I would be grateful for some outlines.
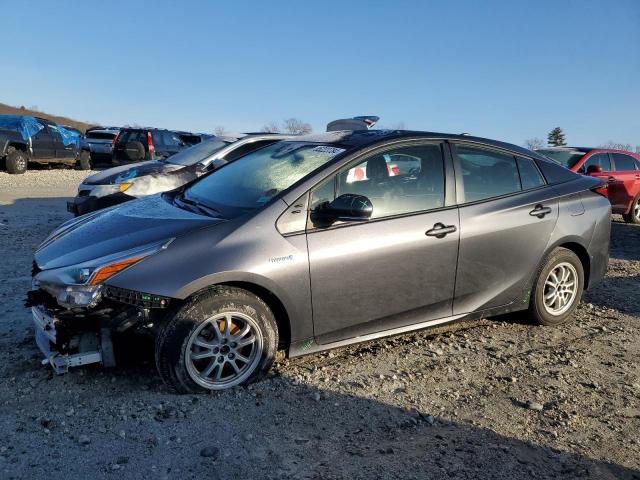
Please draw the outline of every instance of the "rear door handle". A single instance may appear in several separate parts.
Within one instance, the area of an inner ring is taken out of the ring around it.
[[[425,235],[434,237],[439,238],[444,238],[448,234],[456,232],[457,228],[453,225],[445,225],[439,222],[434,224],[433,228],[425,232]]]
[[[535,217],[542,218],[546,215],[551,213],[552,209],[548,207],[545,207],[541,205],[536,205],[536,206],[533,210],[529,212],[530,215]]]

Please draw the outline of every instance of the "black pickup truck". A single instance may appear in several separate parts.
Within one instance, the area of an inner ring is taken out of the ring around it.
[[[76,133],[46,119],[24,116],[0,115],[0,164],[4,163],[7,172],[11,174],[20,174],[25,173],[30,163],[61,163],[87,170],[91,168],[90,152],[87,145],[81,142]]]

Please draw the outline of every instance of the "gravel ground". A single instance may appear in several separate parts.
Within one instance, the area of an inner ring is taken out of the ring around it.
[[[538,478],[640,479],[640,337],[640,228],[614,221],[610,271],[605,283],[588,293],[573,322],[557,329],[525,325],[522,315],[462,324],[445,333],[422,332],[279,363],[268,379],[248,388],[213,395],[179,396],[168,392],[155,373],[148,345],[129,345],[128,360],[117,369],[106,370],[96,366],[78,369],[65,376],[54,376],[40,362],[41,357],[34,344],[28,311],[22,305],[24,293],[29,286],[32,252],[49,230],[66,218],[64,203],[87,173],[67,170],[31,172],[19,178],[0,173],[0,250],[2,254],[0,294],[0,478],[203,478],[430,478],[493,479]]]

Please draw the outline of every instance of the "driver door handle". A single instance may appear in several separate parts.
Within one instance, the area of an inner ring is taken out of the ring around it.
[[[457,228],[453,225],[445,225],[439,222],[434,224],[433,228],[425,232],[425,236],[430,236],[438,238],[444,238],[448,234],[456,232]]]
[[[533,216],[537,217],[541,219],[548,214],[552,213],[552,209],[548,207],[544,207],[543,205],[539,204],[531,211],[528,213],[532,216]]]

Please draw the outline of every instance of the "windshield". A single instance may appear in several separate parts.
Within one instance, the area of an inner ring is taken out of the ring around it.
[[[232,142],[216,138],[210,140],[204,141],[191,147],[182,150],[166,159],[166,162],[173,164],[187,166],[193,165],[208,158],[231,143]]]
[[[536,150],[536,152],[541,154],[555,161],[566,168],[571,169],[585,154],[584,152],[568,150],[545,150]]]
[[[312,144],[300,142],[279,142],[256,151],[228,164],[197,182],[184,192],[184,198],[204,205],[219,212],[224,218],[231,218],[245,212],[261,207],[279,193],[287,189],[304,177],[340,153],[344,152],[344,149],[329,145]]]

